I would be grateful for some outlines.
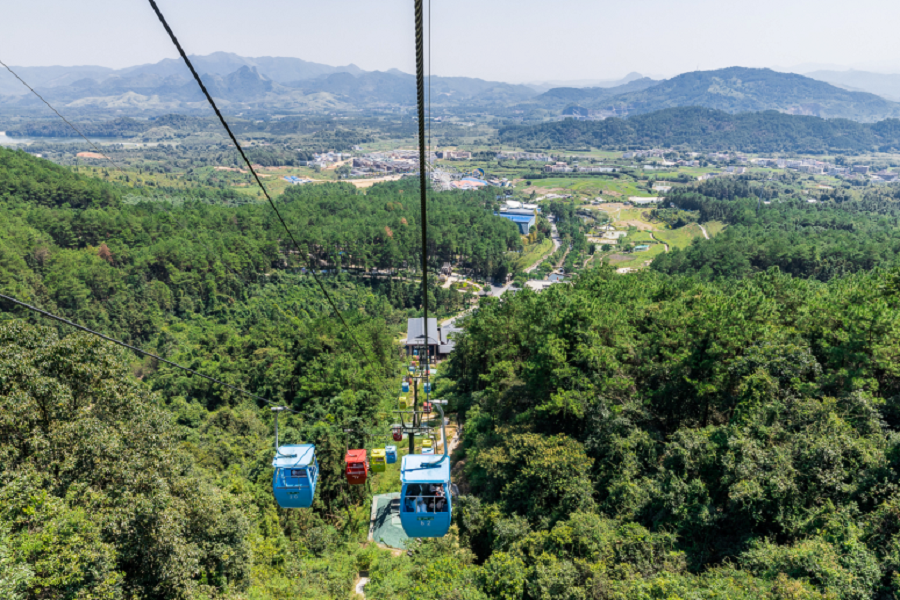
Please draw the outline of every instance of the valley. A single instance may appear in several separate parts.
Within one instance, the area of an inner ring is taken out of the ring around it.
[[[647,77],[633,70],[625,78],[563,75],[566,58],[531,56],[534,75],[516,82],[431,74],[430,19],[427,45],[415,48],[422,79],[398,69],[224,52],[189,56],[222,115],[217,118],[183,61],[171,58],[123,67],[11,67],[41,93],[47,105],[0,69],[0,600],[713,600],[887,600],[900,598],[900,109],[894,75],[813,69],[806,74],[738,66]],[[489,59],[515,62],[508,47]]]

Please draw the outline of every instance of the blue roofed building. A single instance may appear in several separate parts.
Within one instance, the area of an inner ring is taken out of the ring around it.
[[[527,214],[526,211],[508,211],[500,213],[494,213],[498,216],[513,221],[519,229],[521,235],[528,235],[530,232],[530,228],[536,224],[536,217],[533,213]]]

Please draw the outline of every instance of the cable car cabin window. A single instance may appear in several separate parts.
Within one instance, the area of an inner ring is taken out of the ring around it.
[[[450,494],[450,462],[445,458],[439,459],[429,456],[411,454],[403,457],[401,469],[401,500],[400,517],[402,528],[409,538],[441,537],[447,534],[452,520],[453,500]]]
[[[306,468],[302,468],[298,469],[285,469],[286,474],[285,481],[287,485],[294,486],[298,486],[305,482],[308,474]]]
[[[428,513],[444,513],[448,512],[449,506],[447,499],[449,491],[446,485],[440,484],[409,484],[406,488],[406,493],[402,506],[402,511],[408,513],[415,513],[419,514]]]

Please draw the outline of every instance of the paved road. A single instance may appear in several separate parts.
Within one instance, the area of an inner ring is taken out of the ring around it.
[[[445,320],[440,323],[441,327],[445,327],[449,325],[455,326],[458,319],[459,319],[469,314],[476,307],[473,307],[466,310],[451,318]]]
[[[554,222],[551,226],[551,238],[554,244],[554,252],[560,248],[561,243],[556,225]]]
[[[491,290],[491,296],[500,298],[504,292],[512,287],[513,283],[511,282],[503,286],[496,286],[492,283],[490,284]]]

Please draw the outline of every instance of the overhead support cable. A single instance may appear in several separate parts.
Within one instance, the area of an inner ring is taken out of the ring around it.
[[[231,390],[276,407],[278,405],[265,398],[216,378],[200,373],[195,370],[172,361],[158,355],[141,349],[91,329],[67,319],[44,310],[7,295],[0,293],[0,299],[2,299],[56,321],[62,323],[143,355],[147,356],[201,378],[223,386]]]
[[[427,181],[426,170],[427,160],[425,144],[425,120],[426,116],[425,105],[424,68],[424,43],[423,0],[414,0],[417,101],[420,167],[419,171],[422,257],[421,265],[422,273],[423,317],[423,328],[425,340],[425,383],[429,383],[429,369],[428,294],[427,208]],[[426,399],[430,391],[430,387],[426,393]]]
[[[350,329],[331,296],[310,264],[308,257],[308,249],[305,253],[301,248],[270,195],[245,153],[242,147],[210,94],[183,48],[161,12],[155,0],[149,0],[150,4],[167,33],[204,94],[207,100],[241,156],[290,239],[299,254],[300,259],[304,262],[335,314],[339,319],[352,340],[364,357],[369,356]]]

